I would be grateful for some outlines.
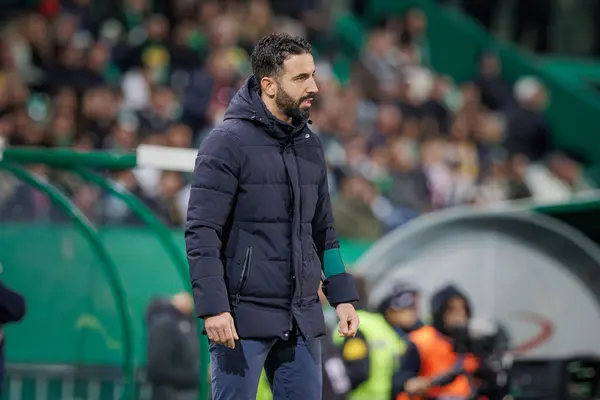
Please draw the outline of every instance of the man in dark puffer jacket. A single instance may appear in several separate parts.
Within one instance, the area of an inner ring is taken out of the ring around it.
[[[358,300],[352,277],[346,273],[339,252],[339,245],[333,226],[324,156],[319,138],[307,128],[309,107],[318,90],[314,79],[315,67],[310,46],[304,39],[285,34],[273,34],[260,40],[252,54],[253,75],[232,99],[223,122],[213,130],[203,142],[197,157],[186,226],[186,243],[197,316],[204,319],[210,343],[214,400],[255,400],[259,377],[264,367],[276,399],[320,400],[322,382],[320,336],[325,335],[325,323],[317,292],[323,275],[325,279],[323,289],[340,319],[339,334],[345,336],[355,335],[359,322],[352,303]]]

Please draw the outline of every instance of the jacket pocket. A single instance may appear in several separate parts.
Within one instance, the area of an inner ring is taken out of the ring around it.
[[[323,268],[321,256],[320,256],[315,243],[313,242],[315,241],[311,241],[311,245],[314,253],[314,257],[317,263],[321,269],[322,270]]]
[[[318,289],[319,283],[322,279],[322,267],[320,258],[315,244],[313,240],[310,240],[310,253],[308,258],[304,261],[302,274],[303,280],[303,286],[302,295],[304,296],[315,293]]]
[[[244,261],[242,265],[242,270],[239,281],[237,286],[235,300],[237,305],[239,304],[241,295],[244,291],[247,285],[252,263],[252,250],[254,249],[250,245],[246,250]]]
[[[315,257],[320,260],[319,254],[315,243],[311,239],[311,245],[314,252]]]

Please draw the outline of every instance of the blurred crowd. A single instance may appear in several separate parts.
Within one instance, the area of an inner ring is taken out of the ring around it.
[[[516,44],[539,54],[555,54],[589,57],[600,57],[600,25],[594,22],[600,20],[600,2],[594,1],[532,0],[517,1],[503,0],[435,0],[440,4],[451,7],[456,6],[479,23],[493,34],[505,37]],[[574,47],[567,44],[573,41],[572,30],[577,25],[578,42]],[[571,39],[563,42],[566,38]]]
[[[481,204],[532,197],[543,200],[561,200],[589,188],[577,161],[553,148],[543,113],[548,100],[544,85],[533,77],[524,77],[512,86],[503,80],[501,64],[492,52],[483,52],[479,60],[479,73],[467,82],[457,82],[428,68],[427,18],[419,9],[381,22],[370,31],[361,56],[354,64],[349,84],[341,84],[332,65],[338,50],[327,10],[316,1],[264,0],[173,0],[153,3],[149,0],[44,0],[32,8],[2,12],[3,26],[0,42],[0,133],[10,146],[69,147],[80,150],[131,150],[142,143],[195,149],[213,126],[221,120],[229,100],[250,72],[249,55],[258,37],[277,30],[305,36],[314,43],[320,93],[311,110],[312,130],[321,136],[330,170],[330,187],[339,234],[349,238],[373,240],[423,213],[464,204]],[[137,195],[169,226],[179,226],[184,222],[189,192],[188,175],[169,171],[137,169],[112,173],[113,181]],[[31,171],[64,190],[94,223],[137,224],[126,206],[71,174],[33,165]],[[0,178],[0,220],[54,220],[63,218],[51,207],[46,197],[4,174]]]

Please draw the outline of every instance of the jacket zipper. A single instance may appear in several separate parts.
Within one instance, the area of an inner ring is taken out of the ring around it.
[[[291,205],[289,212],[290,216],[290,220],[293,226],[294,214],[294,208],[295,198],[291,178],[285,165],[285,152],[289,149],[291,150],[293,155],[295,156],[295,149],[294,149],[291,137],[287,144],[283,147],[281,153],[286,171],[286,173],[288,180],[288,187]],[[293,303],[295,289],[296,287],[296,278],[295,280],[296,272],[294,266],[294,254],[292,249],[292,290],[290,300]],[[291,312],[289,322],[289,334],[292,335],[293,325],[293,312]],[[292,237],[293,239],[294,232],[292,232]],[[292,246],[293,249],[293,243]]]
[[[291,149],[292,153],[297,160],[298,157],[295,145],[293,141],[292,141],[291,145]],[[301,266],[301,271],[297,271],[301,273],[301,275],[298,279],[303,278],[303,277],[306,271],[305,272],[304,260],[302,260],[303,262]],[[300,298],[304,297],[302,284],[301,283],[299,288],[300,292]],[[301,189],[298,193],[298,204],[300,205],[302,201],[301,196]],[[299,170],[299,166],[296,170],[296,176],[299,183],[300,181]],[[293,206],[292,210],[295,211],[295,206]],[[299,207],[299,212],[301,212],[301,207]],[[299,216],[300,220],[301,222],[301,216]],[[302,240],[301,239],[300,236],[298,239]],[[291,186],[291,182],[290,180],[290,184]]]
[[[315,241],[311,241],[311,244],[316,256],[318,257],[316,258],[319,258],[320,261],[320,256],[317,248],[315,243],[313,242]]]
[[[236,296],[235,301],[239,305],[241,292],[246,288],[249,274],[251,265],[252,255],[252,246],[247,248],[242,268],[242,272],[238,284]]]
[[[291,207],[288,211],[290,215],[290,219],[293,220],[294,195],[291,179],[288,172],[287,171],[287,167],[285,167],[285,153],[287,150],[292,148],[292,147],[289,143],[284,146],[281,147],[281,152],[282,160],[284,163],[284,167],[286,171],[287,180],[288,186],[288,190],[290,199]]]

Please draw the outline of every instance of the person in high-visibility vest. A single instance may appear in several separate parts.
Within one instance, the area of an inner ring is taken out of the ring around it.
[[[431,303],[432,325],[423,327],[409,334],[410,341],[406,351],[401,360],[401,366],[394,376],[394,383],[402,387],[402,392],[396,396],[396,400],[433,400],[450,398],[460,400],[472,399],[473,393],[474,376],[479,367],[479,361],[471,353],[461,354],[456,353],[453,337],[459,337],[453,333],[465,328],[471,315],[471,307],[466,295],[455,287],[451,285],[440,290],[432,296]],[[443,384],[436,384],[436,378],[447,375],[454,370],[462,371]]]
[[[420,291],[417,287],[407,283],[399,283],[394,288],[389,295],[382,300],[378,308],[379,313],[383,315],[388,324],[392,327],[397,335],[405,344],[405,350],[397,357],[400,359],[408,345],[408,337],[410,333],[424,326],[419,316]],[[394,399],[401,388],[395,383],[393,378],[400,365],[400,360],[397,360],[395,370],[391,372],[390,380],[391,384],[389,399]]]
[[[417,324],[418,320],[416,310],[417,292],[411,288],[410,290],[395,291],[383,301],[378,313],[369,312],[359,303],[357,308],[361,324],[355,337],[346,339],[337,337],[333,339],[340,345],[343,360],[352,386],[352,390],[349,396],[351,400],[389,400],[392,395],[392,376],[398,366],[398,362],[406,347],[404,334],[399,334],[403,329],[408,330]],[[366,299],[366,285],[362,277],[355,276],[356,283],[361,299]],[[412,316],[412,320],[404,315],[407,310]],[[407,298],[411,298],[411,302],[406,302]],[[400,297],[405,303],[400,304]],[[402,315],[403,318],[398,318],[398,314]]]
[[[272,397],[273,398],[271,389],[265,373],[264,369],[263,369],[259,382],[256,400],[272,400]]]

